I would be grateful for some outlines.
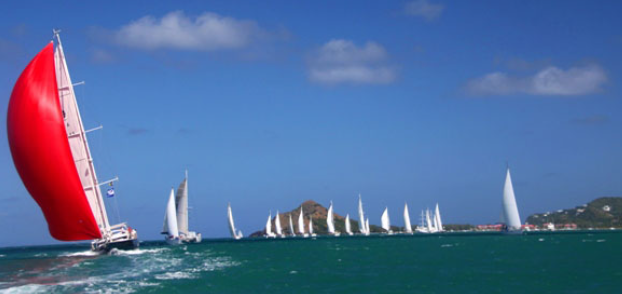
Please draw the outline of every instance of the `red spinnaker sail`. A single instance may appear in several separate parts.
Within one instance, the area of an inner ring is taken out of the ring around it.
[[[101,238],[101,234],[83,189],[70,148],[64,123],[63,113],[60,105],[55,69],[53,42],[49,43],[30,63],[22,73],[15,85],[9,103],[7,118],[7,133],[14,164],[26,188],[42,210],[48,224],[51,235],[57,240],[70,241],[96,239]]]

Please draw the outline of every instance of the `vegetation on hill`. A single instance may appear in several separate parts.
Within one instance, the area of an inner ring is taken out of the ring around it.
[[[534,214],[527,218],[527,223],[539,226],[551,222],[555,224],[568,224],[572,223],[576,224],[578,228],[599,228],[622,227],[622,197],[603,197],[594,200],[587,204],[581,205],[574,208],[560,210],[553,212]]]

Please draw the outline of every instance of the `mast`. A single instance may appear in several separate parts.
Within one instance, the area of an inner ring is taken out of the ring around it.
[[[61,108],[65,115],[65,124],[70,147],[76,167],[86,195],[94,216],[101,230],[108,232],[110,227],[105,206],[96,174],[86,134],[81,117],[71,79],[68,70],[60,36],[58,31],[53,31],[58,43],[55,54],[56,74]]]

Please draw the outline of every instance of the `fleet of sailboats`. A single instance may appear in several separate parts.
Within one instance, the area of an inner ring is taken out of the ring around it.
[[[202,239],[201,234],[193,231],[189,231],[188,220],[188,174],[186,170],[185,178],[178,187],[176,194],[174,194],[174,189],[171,190],[171,194],[175,197],[170,196],[167,205],[165,212],[164,226],[162,232],[165,236],[165,241],[170,244],[191,243],[199,243]],[[170,234],[174,232],[176,234]]]

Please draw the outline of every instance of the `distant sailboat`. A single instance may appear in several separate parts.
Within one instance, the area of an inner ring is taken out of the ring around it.
[[[405,233],[411,234],[413,233],[411,224],[410,219],[408,208],[407,204],[405,202],[404,211],[404,215],[403,213],[405,228]]]
[[[229,227],[231,236],[233,238],[236,240],[241,239],[243,236],[242,232],[238,230],[236,230],[232,213],[232,210],[230,204],[228,204],[227,212],[228,218]]]
[[[304,227],[303,210],[302,205],[300,211],[300,212],[298,220],[298,226],[299,232],[304,238],[308,237],[308,235],[309,234],[305,233]]]
[[[310,216],[308,228],[309,234],[312,237],[316,237],[316,235],[313,230],[313,224],[312,219]]]
[[[365,222],[366,231],[365,235],[369,235],[370,234],[370,230],[369,219],[368,217]]]
[[[359,193],[358,211],[359,217],[359,231],[360,233],[365,235],[369,235],[369,228],[366,224],[363,207],[361,196]]]
[[[386,207],[381,217],[381,225],[384,230],[389,234],[390,234],[394,233],[391,231],[390,225],[390,221],[388,211],[388,207]]]
[[[284,237],[281,226],[280,222],[279,213],[277,209],[276,218],[275,216],[275,221],[276,235],[280,237]]]
[[[346,215],[345,224],[345,230],[347,234],[351,236],[352,235],[353,235],[352,231],[351,230],[351,226],[350,221],[349,214]]]
[[[518,209],[511,179],[509,167],[507,169],[506,179],[504,187],[503,199],[502,204],[503,204],[502,215],[503,220],[507,232],[521,232],[521,223]]]
[[[271,222],[272,218],[271,212],[270,212],[265,228],[265,237],[268,238],[273,238],[277,236],[272,232],[272,226]]]
[[[341,234],[340,233],[335,231],[334,221],[333,206],[332,202],[331,200],[330,205],[327,214],[327,225],[328,233],[331,235],[338,236]]]
[[[292,219],[291,212],[289,215],[289,228],[291,235],[291,236],[295,237],[296,235]]]
[[[161,234],[165,235],[165,240],[167,243],[172,245],[181,244],[181,241],[179,237],[178,225],[176,211],[176,205],[175,200],[174,189],[171,189],[170,195],[167,203],[164,220],[163,228]]]
[[[60,38],[59,31],[54,31],[56,49],[53,40],[32,59],[15,83],[9,102],[6,119],[8,140],[14,164],[25,187],[41,209],[46,220],[51,237],[61,241],[71,241],[92,240],[90,248],[94,251],[108,251],[113,248],[130,249],[138,247],[138,239],[137,232],[125,223],[110,225],[100,186],[116,181],[99,182],[87,138],[87,133],[100,128],[86,130],[83,124]],[[108,188],[109,197],[114,196],[114,189]]]
[[[197,243],[201,242],[202,238],[200,233],[189,231],[188,220],[188,172],[186,171],[184,180],[180,184],[177,190],[175,202],[176,204],[176,211],[178,227],[180,235],[179,237],[182,242],[187,243]]]
[[[423,210],[421,212],[421,218],[420,227],[419,225],[416,229],[417,232],[422,233],[429,233],[429,230],[426,224],[424,217],[425,214]]]

